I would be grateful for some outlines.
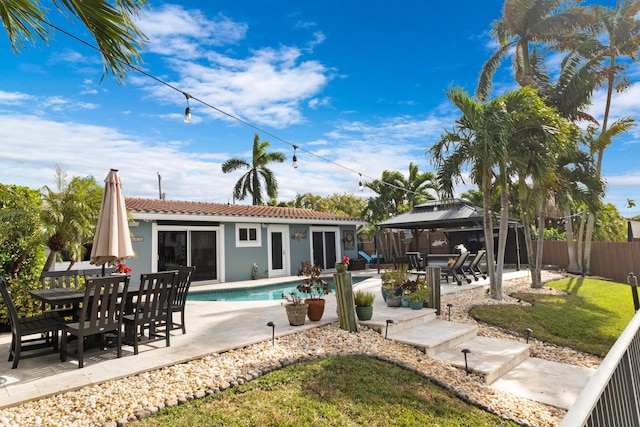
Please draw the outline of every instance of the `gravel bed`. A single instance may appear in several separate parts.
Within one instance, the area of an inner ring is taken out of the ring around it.
[[[412,347],[385,340],[383,336],[365,327],[357,333],[348,333],[334,324],[278,338],[273,346],[269,341],[219,354],[214,354],[186,363],[45,398],[0,411],[0,426],[96,426],[111,427],[122,426],[150,416],[165,407],[177,405],[250,381],[267,373],[299,361],[337,355],[368,355],[400,365],[431,379],[438,384],[452,390],[460,397],[485,409],[525,426],[557,426],[564,415],[564,410],[499,391],[485,384],[483,379],[474,375],[465,375],[465,371],[432,359]],[[451,321],[474,322],[467,314],[469,307],[480,303],[493,304],[519,303],[506,295],[522,288],[534,292],[554,292],[548,288],[531,290],[527,279],[518,279],[503,283],[504,301],[490,300],[482,288],[443,295],[442,306],[451,303]],[[530,339],[532,356],[582,366],[597,367],[602,360],[575,351],[546,344]],[[479,324],[479,334],[504,339],[523,339],[512,334]],[[556,278],[552,273],[545,273],[545,280]]]

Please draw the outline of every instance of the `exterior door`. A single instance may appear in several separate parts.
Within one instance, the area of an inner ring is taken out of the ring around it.
[[[337,231],[331,230],[325,230],[321,231],[312,231],[312,246],[313,262],[318,265],[323,269],[331,269],[335,267],[335,263],[337,260],[337,246],[336,241]]]
[[[289,243],[288,234],[289,228],[285,225],[268,225],[268,262],[269,266],[268,271],[269,277],[286,276],[290,274],[289,259]]]

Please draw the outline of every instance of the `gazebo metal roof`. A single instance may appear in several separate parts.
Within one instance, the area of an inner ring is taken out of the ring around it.
[[[441,228],[445,227],[450,228],[481,227],[483,215],[481,209],[464,199],[454,199],[446,201],[431,201],[414,207],[412,211],[389,219],[376,224],[379,229],[386,228],[408,229],[412,228],[433,229]]]

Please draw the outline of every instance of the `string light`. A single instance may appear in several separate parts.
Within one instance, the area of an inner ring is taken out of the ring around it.
[[[191,96],[190,94],[186,92],[182,92],[184,95],[187,101],[187,106],[185,110],[184,117],[184,123],[185,123],[189,124],[191,121],[191,111],[189,103],[189,98],[190,100]]]
[[[362,181],[362,174],[353,169],[338,163],[332,160],[300,147],[287,141],[280,137],[257,126],[193,96],[188,93],[183,91],[169,83],[149,73],[134,65],[125,62],[111,56],[133,70],[157,82],[183,94],[187,101],[187,105],[184,116],[184,123],[191,123],[191,111],[188,99],[192,99],[226,116],[273,138],[293,147],[294,148],[293,167],[297,169],[297,161],[296,150],[299,149],[318,159],[334,165],[350,172],[359,173],[360,178],[359,185],[360,190],[364,191],[364,185]],[[43,19],[43,23],[75,40],[104,55],[106,55],[98,47],[67,31]],[[421,193],[413,191],[407,191],[406,189],[392,183],[381,181],[382,185],[406,191],[417,195]],[[365,175],[366,178],[376,179]]]
[[[293,146],[294,152],[292,160],[292,164],[293,168],[297,169],[298,167],[298,163],[296,153],[297,148],[298,150],[298,146],[294,144]]]

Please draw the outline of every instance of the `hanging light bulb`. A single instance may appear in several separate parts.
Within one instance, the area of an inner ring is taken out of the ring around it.
[[[359,186],[359,190],[362,191],[364,190],[364,186],[362,180],[362,175],[360,172],[359,176],[360,174]]]
[[[298,163],[296,153],[296,151],[298,147],[297,145],[293,145],[294,151],[293,157],[292,160],[292,164],[293,168],[298,168]]]
[[[191,110],[189,104],[189,98],[191,98],[191,95],[185,92],[183,92],[184,95],[187,101],[187,106],[185,110],[184,117],[184,123],[189,124],[191,121]]]

